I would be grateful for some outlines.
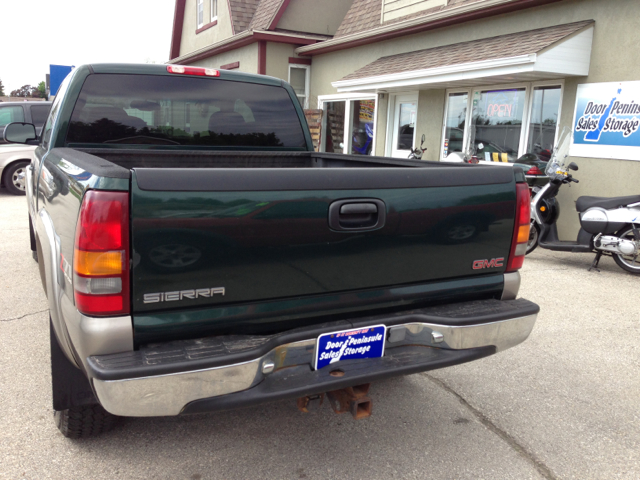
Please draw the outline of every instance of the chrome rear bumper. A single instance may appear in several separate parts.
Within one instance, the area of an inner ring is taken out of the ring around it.
[[[131,378],[108,379],[94,368],[101,357],[89,357],[90,374],[99,401],[107,411],[120,416],[168,416],[181,414],[191,402],[233,394],[249,391],[280,371],[286,371],[285,367],[297,367],[298,387],[289,391],[283,386],[280,398],[300,394],[300,380],[308,371],[309,381],[309,393],[323,388],[317,377],[311,367],[315,353],[316,337],[279,345],[262,355],[247,361],[210,368]],[[455,326],[435,323],[411,322],[389,326],[385,355],[380,362],[372,362],[371,379],[393,376],[395,367],[398,375],[422,371],[472,360],[512,347],[524,341],[533,329],[538,314],[527,315],[479,324]],[[354,373],[354,385],[367,379],[366,369],[367,365],[360,362],[357,379]],[[402,368],[392,361],[384,362],[385,356],[402,356]],[[124,365],[129,360],[126,356],[107,356]],[[469,357],[451,355],[454,351],[471,353]],[[348,384],[350,375],[349,369],[340,384]],[[416,363],[413,367],[407,353],[415,354]]]

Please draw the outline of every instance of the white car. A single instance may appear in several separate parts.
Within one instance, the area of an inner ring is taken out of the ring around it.
[[[6,188],[9,193],[16,195],[25,195],[26,182],[25,175],[27,165],[31,162],[32,156],[36,146],[27,145],[5,144],[0,146],[0,180],[2,185]]]

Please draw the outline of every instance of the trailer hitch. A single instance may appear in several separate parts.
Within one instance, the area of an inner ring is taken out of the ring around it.
[[[326,394],[330,404],[335,413],[340,414],[350,411],[354,419],[362,419],[371,416],[372,408],[372,400],[367,396],[370,388],[370,383],[327,392]],[[305,413],[309,411],[309,406],[315,401],[319,399],[321,405],[325,394],[312,396],[302,397],[297,400],[298,409]]]

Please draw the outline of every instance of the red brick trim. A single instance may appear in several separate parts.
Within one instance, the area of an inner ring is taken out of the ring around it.
[[[213,27],[217,25],[217,20],[214,20],[214,21],[204,25],[196,30],[196,34],[198,34]]]
[[[181,41],[184,19],[185,6],[186,0],[176,0],[174,12],[174,19],[173,24],[171,45],[169,59],[171,60],[180,56],[180,51]]]
[[[277,25],[284,13],[288,6],[290,2],[290,0],[284,0],[279,8],[276,13],[276,14],[267,29],[268,30],[275,30],[277,26]]]
[[[227,70],[238,69],[240,65],[240,62],[238,61],[235,62],[223,65],[222,65],[218,68],[221,70]]]
[[[261,33],[252,31],[251,35],[232,41],[214,49],[206,51],[183,60],[183,63],[188,65],[200,60],[245,46],[253,44],[260,41],[264,41],[266,51],[266,42],[271,41],[277,43],[284,43],[298,45],[307,45],[316,43],[319,41],[306,38]]]
[[[258,43],[258,74],[266,75],[266,68],[267,42],[261,39]]]
[[[310,58],[288,57],[289,64],[311,65],[312,63],[312,59]]]

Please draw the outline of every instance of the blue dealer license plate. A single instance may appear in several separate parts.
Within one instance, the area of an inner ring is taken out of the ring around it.
[[[328,365],[336,363],[340,361],[347,360],[369,358],[375,358],[383,356],[386,336],[386,327],[382,325],[358,329],[341,331],[321,335],[317,340],[315,362],[315,370],[320,369]]]

